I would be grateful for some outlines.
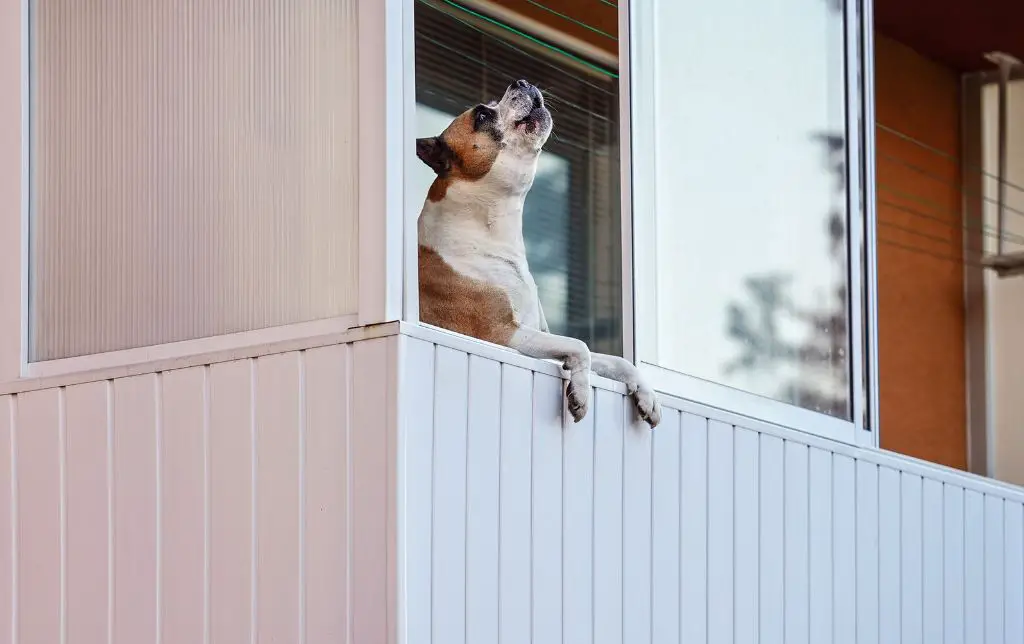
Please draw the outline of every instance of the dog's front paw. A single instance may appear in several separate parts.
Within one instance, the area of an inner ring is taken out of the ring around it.
[[[637,389],[632,395],[634,399],[640,418],[649,424],[652,429],[656,427],[661,421],[661,405],[654,391],[646,387],[642,387]]]
[[[586,370],[582,370],[576,372],[571,375],[566,389],[567,407],[575,422],[579,422],[585,417],[588,407],[591,387],[590,389],[589,375]]]

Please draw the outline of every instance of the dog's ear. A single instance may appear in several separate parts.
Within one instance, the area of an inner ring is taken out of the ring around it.
[[[416,150],[417,156],[439,176],[443,176],[450,170],[453,156],[452,152],[446,143],[438,137],[432,137],[428,138],[419,138],[416,142]]]

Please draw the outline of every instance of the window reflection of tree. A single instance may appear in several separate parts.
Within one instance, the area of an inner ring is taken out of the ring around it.
[[[740,345],[740,355],[726,364],[726,373],[760,373],[781,372],[783,367],[791,367],[797,375],[781,381],[776,396],[780,400],[805,408],[842,418],[851,418],[849,342],[849,296],[848,285],[849,267],[846,200],[846,137],[840,133],[825,133],[812,136],[823,145],[826,166],[835,179],[833,206],[825,218],[826,238],[830,258],[836,265],[838,278],[832,287],[828,301],[822,307],[803,307],[796,305],[789,293],[792,276],[776,273],[748,277],[745,284],[751,301],[744,303],[733,302],[728,306],[726,334]],[[803,340],[795,342],[785,339],[779,329],[799,324],[804,328]],[[845,10],[845,0],[825,0],[832,11],[840,13]]]

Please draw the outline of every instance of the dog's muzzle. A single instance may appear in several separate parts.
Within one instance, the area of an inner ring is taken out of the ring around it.
[[[510,110],[514,119],[514,126],[526,125],[528,130],[532,131],[549,116],[546,109],[541,91],[536,87],[524,80],[518,80],[507,88],[505,99],[510,103]]]

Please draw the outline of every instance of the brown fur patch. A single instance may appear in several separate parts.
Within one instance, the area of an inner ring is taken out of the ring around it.
[[[428,190],[427,198],[432,202],[439,202],[445,197],[449,183],[447,179],[439,177],[436,177]]]
[[[419,297],[420,321],[486,341],[507,346],[518,327],[508,295],[498,288],[459,274],[434,249],[421,245],[418,249],[419,275]]]
[[[474,131],[473,123],[474,117],[474,109],[470,109],[458,116],[441,135],[441,139],[454,153],[456,157],[447,178],[452,180],[461,178],[471,180],[479,179],[489,172],[501,149],[501,145],[488,131]]]

